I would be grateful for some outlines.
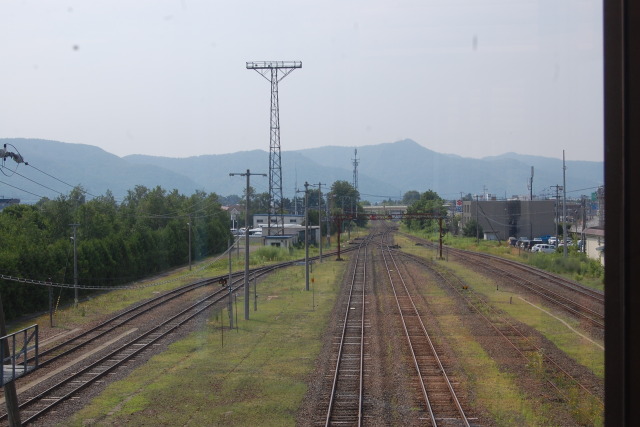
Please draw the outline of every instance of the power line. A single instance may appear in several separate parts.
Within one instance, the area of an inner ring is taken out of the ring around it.
[[[60,192],[47,186],[36,181],[17,172],[18,171],[13,171],[13,175],[17,175],[31,182],[49,190],[59,194],[61,195],[64,194]],[[5,165],[0,165],[0,167],[4,169],[8,169]]]
[[[566,192],[576,192],[588,190],[597,189],[603,187],[601,186],[597,186],[595,187],[591,187],[585,188],[574,190],[569,190]]]
[[[81,192],[95,198],[100,197],[95,195],[94,195],[85,190],[84,190],[79,186],[75,186],[68,183],[46,172],[45,172],[29,163],[26,163],[26,165],[31,167],[45,175],[62,183],[72,188],[78,188],[80,192]]]
[[[23,189],[12,185],[7,183],[3,181],[0,181],[0,183],[8,186],[18,190],[32,195],[40,198],[44,198],[44,196],[39,195]]]
[[[398,197],[398,195],[376,195],[364,193],[360,193],[360,195],[372,197],[389,198],[389,199]],[[400,201],[402,198],[402,196],[400,196]]]

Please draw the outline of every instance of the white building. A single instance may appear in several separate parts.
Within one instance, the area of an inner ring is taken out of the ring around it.
[[[285,214],[281,216],[271,215],[271,225],[273,226],[277,225],[278,218],[282,217],[285,225],[304,225],[304,215]],[[264,213],[265,214],[253,214],[253,228],[262,227],[266,227],[268,222],[268,214]]]

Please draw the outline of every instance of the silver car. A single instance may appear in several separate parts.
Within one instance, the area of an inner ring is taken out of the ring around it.
[[[537,244],[532,247],[531,252],[546,253],[551,253],[556,252],[556,247],[552,245],[546,244]]]

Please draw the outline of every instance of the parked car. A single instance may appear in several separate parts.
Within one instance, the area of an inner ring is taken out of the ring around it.
[[[529,247],[532,248],[536,245],[541,244],[545,244],[545,242],[539,238],[534,238],[530,243]]]
[[[556,250],[555,246],[547,244],[537,244],[532,247],[531,252],[544,253],[554,253]]]
[[[574,242],[570,239],[566,239],[566,242],[565,240],[561,240],[557,246],[559,248],[561,248],[565,246],[565,243],[567,246],[571,246],[573,243]]]
[[[553,245],[557,245],[558,241],[557,237],[552,237],[554,236],[548,238],[548,244]]]

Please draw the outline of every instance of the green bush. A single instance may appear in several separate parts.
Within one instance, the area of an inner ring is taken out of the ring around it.
[[[258,249],[255,253],[255,257],[261,260],[268,261],[284,261],[288,259],[290,254],[288,249],[272,246],[266,246]]]

